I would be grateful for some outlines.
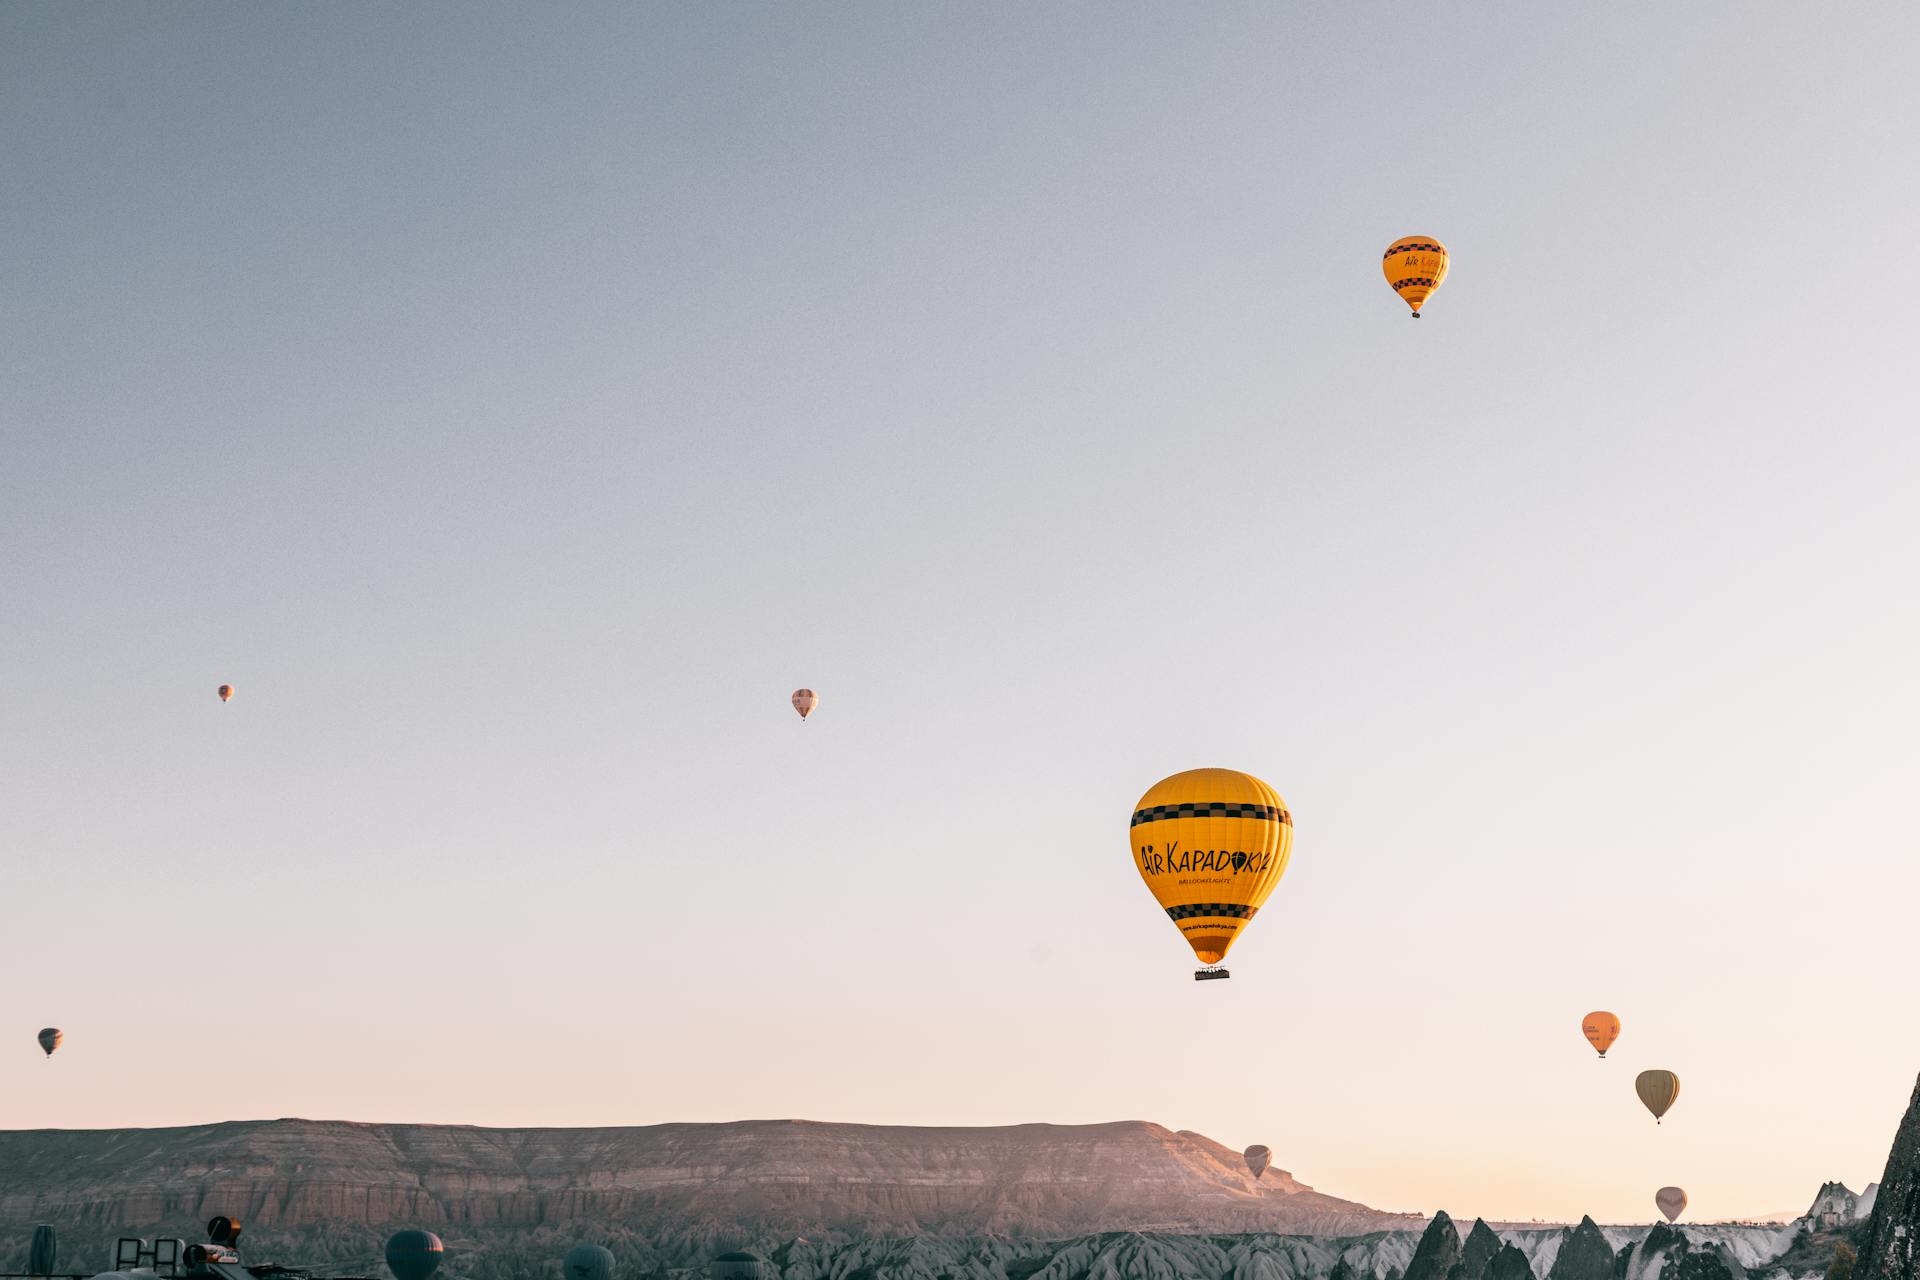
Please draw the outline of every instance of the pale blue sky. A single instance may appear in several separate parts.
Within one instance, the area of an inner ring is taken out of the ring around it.
[[[1913,308],[1905,293],[1920,149],[1914,5],[12,5],[0,9],[0,855],[17,936],[0,983],[0,1126],[152,1125],[259,1115],[580,1125],[785,1115],[914,1124],[1148,1118],[1273,1149],[1306,1182],[1387,1208],[1646,1219],[1659,1184],[1686,1185],[1698,1218],[1802,1207],[1822,1178],[1874,1178],[1920,1059],[1912,974],[1920,695]],[[1294,867],[1232,958],[1233,982],[1195,987],[1191,957],[1130,869],[1125,816],[1152,781],[1201,764],[1246,768],[1276,785],[1297,815]],[[1454,273],[1416,325],[1379,276],[1381,249],[1409,232],[1446,241]],[[1657,1131],[1629,1088],[1641,1066],[1678,1070],[1683,1100]],[[1627,1023],[1611,1060],[1591,1061],[1577,1019],[1602,1006]],[[30,1039],[47,1022],[70,1038],[50,1067]],[[804,727],[785,702],[804,683],[824,700]],[[207,1057],[182,1038],[271,1047]]]

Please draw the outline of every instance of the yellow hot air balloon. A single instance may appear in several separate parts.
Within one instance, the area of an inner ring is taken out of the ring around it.
[[[810,689],[802,688],[797,690],[792,694],[791,701],[794,708],[804,721],[817,705],[819,700],[817,695]]]
[[[1209,767],[1180,773],[1158,783],[1141,797],[1130,820],[1130,846],[1138,873],[1204,965],[1217,966],[1266,900],[1285,871],[1291,852],[1293,826],[1284,802],[1270,786],[1247,773]],[[1201,970],[1195,979],[1227,977],[1225,970]]]
[[[1604,1059],[1607,1051],[1618,1037],[1621,1027],[1620,1021],[1616,1015],[1605,1011],[1597,1011],[1586,1014],[1582,1021],[1582,1034],[1598,1053],[1600,1058]]]
[[[222,684],[217,691],[220,700],[224,703],[230,701],[234,692],[233,686],[226,684]]]
[[[1680,1091],[1680,1083],[1677,1076],[1671,1071],[1654,1069],[1640,1072],[1636,1078],[1635,1089],[1639,1098],[1656,1119],[1657,1124],[1676,1101]]]
[[[1388,283],[1410,307],[1414,318],[1419,318],[1422,306],[1444,281],[1449,269],[1449,251],[1436,239],[1429,236],[1408,236],[1395,241],[1388,248],[1383,258],[1383,272]]]

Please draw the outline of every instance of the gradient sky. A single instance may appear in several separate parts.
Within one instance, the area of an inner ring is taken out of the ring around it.
[[[277,1116],[575,1126],[788,1116],[898,1123],[1149,1120],[1252,1143],[1320,1189],[1390,1209],[1645,1221],[1657,1185],[1684,1184],[1700,1219],[1804,1207],[1821,1180],[1877,1178],[1920,1059],[1913,976],[1920,702],[1913,210],[1920,201],[1915,5],[1512,3],[1465,5],[9,5],[0,15],[0,886],[16,928],[0,971],[0,1127],[153,1125]],[[1294,865],[1218,984],[1195,987],[1191,956],[1131,870],[1125,818],[1155,779],[1200,764],[1246,768],[1282,791],[1298,823]],[[1412,232],[1448,243],[1453,275],[1416,325],[1379,276],[1383,246]],[[1684,1095],[1658,1130],[1630,1092],[1641,1067],[1676,1069]],[[1616,1009],[1627,1029],[1604,1064],[1577,1035],[1588,1008]],[[31,1040],[49,1022],[69,1035],[50,1065]],[[786,697],[804,683],[824,700],[803,726]]]

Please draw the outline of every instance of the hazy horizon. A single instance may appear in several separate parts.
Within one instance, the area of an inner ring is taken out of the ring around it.
[[[760,1116],[961,1124],[1137,1118],[1272,1150],[1305,1183],[1380,1208],[1639,1222],[1661,1184],[1684,1185],[1703,1221],[1801,1203],[1821,1181],[1877,1179],[1920,1061],[1907,942],[1920,883],[1909,797],[1920,774],[1920,605],[1897,574],[1920,537],[1911,381],[1918,320],[1898,289],[1920,129],[1906,58],[1920,32],[1914,6],[1523,6],[914,7],[120,6],[17,3],[0,9],[0,761],[0,866],[19,933],[0,990],[0,1128],[145,1126],[294,1114],[498,1125],[637,1124]],[[1160,777],[1207,764],[1251,771],[1287,798],[1297,834],[1288,874],[1211,985],[1129,865],[1127,814]],[[1412,232],[1446,242],[1453,271],[1416,324],[1380,277],[1383,247]],[[1631,1091],[1643,1067],[1677,1071],[1682,1097],[1658,1127]],[[1604,1063],[1578,1034],[1596,1007],[1626,1024]],[[803,684],[822,697],[805,725],[786,701]],[[68,1036],[50,1063],[32,1041],[46,1024]]]

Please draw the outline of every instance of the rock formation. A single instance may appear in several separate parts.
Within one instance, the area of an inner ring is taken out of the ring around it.
[[[1859,1197],[1842,1183],[1838,1182],[1823,1183],[1812,1204],[1804,1216],[1810,1228],[1819,1231],[1833,1231],[1859,1216]]]
[[[1448,1272],[1448,1280],[1481,1280],[1487,1267],[1502,1248],[1502,1242],[1483,1219],[1476,1219],[1463,1245],[1461,1260]]]
[[[1488,1263],[1480,1280],[1535,1280],[1534,1274],[1526,1255],[1512,1244],[1503,1244],[1500,1250]]]
[[[1447,1213],[1443,1210],[1437,1213],[1424,1232],[1404,1273],[1404,1280],[1446,1280],[1453,1267],[1461,1261],[1463,1249],[1457,1229]]]
[[[1920,1245],[1920,1083],[1917,1083],[1908,1107],[1897,1130],[1870,1216],[1865,1243],[1859,1250],[1853,1274],[1854,1280],[1916,1280],[1916,1247]]]
[[[1615,1252],[1592,1217],[1583,1217],[1580,1223],[1569,1232],[1553,1261],[1547,1280],[1614,1280]]]

